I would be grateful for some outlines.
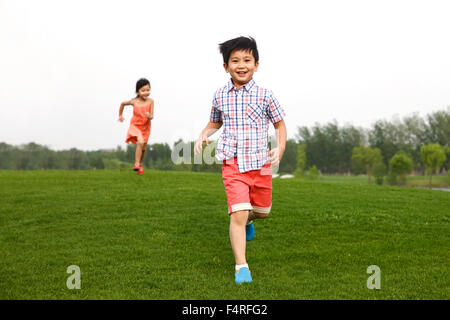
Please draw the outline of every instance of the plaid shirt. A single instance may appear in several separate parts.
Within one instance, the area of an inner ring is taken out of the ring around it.
[[[241,173],[253,170],[259,170],[269,160],[268,149],[268,136],[269,122],[274,123],[281,121],[285,115],[284,111],[271,91],[258,86],[253,79],[244,86],[237,90],[230,78],[227,85],[217,90],[214,96],[210,119],[211,122],[223,122],[223,131],[219,139],[217,147],[216,156],[217,160],[225,160],[237,157],[238,168]]]

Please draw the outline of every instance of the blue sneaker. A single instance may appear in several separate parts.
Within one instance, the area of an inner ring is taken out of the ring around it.
[[[235,280],[236,284],[241,284],[245,282],[249,282],[248,283],[252,282],[252,278],[249,269],[245,267],[241,268],[235,272]]]
[[[253,221],[250,224],[246,225],[246,239],[247,241],[251,241],[254,237],[255,235],[255,231]]]

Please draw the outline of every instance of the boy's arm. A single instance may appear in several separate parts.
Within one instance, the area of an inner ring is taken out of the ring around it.
[[[218,130],[222,127],[223,123],[222,121],[216,122],[212,122],[210,121],[203,130],[198,139],[196,143],[194,148],[195,154],[197,154],[201,152],[203,148],[203,142],[206,142],[207,146],[209,143],[208,137],[215,133]]]
[[[273,123],[276,132],[277,140],[277,147],[271,150],[269,153],[271,156],[270,158],[272,166],[273,166],[277,167],[281,161],[282,158],[285,150],[286,145],[287,133],[286,126],[284,120],[275,123]]]

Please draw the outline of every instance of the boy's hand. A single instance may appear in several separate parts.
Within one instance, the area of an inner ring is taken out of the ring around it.
[[[118,122],[119,120],[119,122],[123,122],[125,119],[123,116],[119,116]]]
[[[284,151],[280,149],[278,147],[269,151],[269,154],[272,167],[278,167],[279,165],[284,152]]]
[[[194,152],[195,154],[199,154],[202,151],[203,147],[203,142],[205,142],[208,146],[209,144],[209,140],[207,136],[203,134],[198,138],[198,139],[196,143],[194,148]]]
[[[208,124],[202,132],[195,144],[194,149],[194,154],[198,154],[202,151],[203,147],[203,142],[205,142],[207,146],[208,145],[210,144],[208,137],[215,133],[222,125],[222,122],[209,122]]]

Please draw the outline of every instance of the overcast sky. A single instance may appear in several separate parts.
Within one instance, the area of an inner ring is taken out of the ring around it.
[[[0,141],[16,145],[33,141],[56,150],[75,148],[87,150],[125,146],[124,140],[132,112],[131,105],[124,111],[125,123],[117,122],[119,103],[134,97],[135,82],[142,76],[151,80],[155,111],[149,143],[196,139],[208,120],[214,91],[230,79],[223,69],[218,44],[231,38],[251,35],[257,40],[260,56],[260,67],[254,78],[259,85],[271,89],[286,111],[287,137],[294,137],[298,126],[310,126],[336,120],[342,125],[349,124],[369,128],[376,120],[409,115],[417,111],[421,117],[450,105],[450,1],[347,0],[281,1],[194,1],[116,1],[80,0],[72,1],[42,0],[36,1],[0,0]]]

